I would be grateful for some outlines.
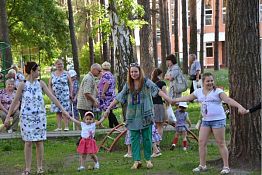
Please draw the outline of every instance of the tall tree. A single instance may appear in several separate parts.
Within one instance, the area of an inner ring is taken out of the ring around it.
[[[0,0],[0,41],[2,41],[6,43],[8,45],[10,45],[9,36],[9,32],[7,19],[6,0]],[[10,47],[7,47],[5,51],[6,53],[6,68],[12,67],[11,66],[13,62],[12,58],[11,49]]]
[[[190,16],[190,48],[189,50],[190,54],[196,54],[197,56],[197,22],[196,5],[196,0],[189,0],[190,4],[189,2]]]
[[[153,69],[153,48],[152,37],[151,20],[150,5],[150,1],[148,0],[138,0],[137,3],[144,7],[145,12],[143,18],[143,20],[147,22],[147,24],[143,25],[141,29],[140,30],[140,62],[142,67],[144,71],[146,76],[149,77]]]
[[[163,0],[164,19],[165,25],[166,26],[165,29],[165,37],[166,47],[166,51],[167,55],[171,54],[171,46],[170,39],[169,20],[169,13],[168,2],[170,1],[166,0]]]
[[[92,15],[90,11],[92,10],[89,8],[87,8],[87,23],[86,21],[87,26],[85,27],[87,27],[88,35],[89,51],[90,65],[94,64],[95,60],[94,42],[92,34]],[[92,4],[91,3],[91,0],[86,0],[88,1],[88,5]]]
[[[187,10],[186,1],[184,0],[182,0],[182,23],[183,39],[183,72],[184,74],[188,74],[188,52],[187,35],[187,13],[186,15]]]
[[[77,73],[78,77],[80,77],[79,63],[78,56],[77,42],[76,41],[74,25],[74,20],[73,13],[72,4],[71,0],[67,0],[68,8],[68,16],[69,24],[70,36],[72,48],[72,52],[73,58],[74,68]]]
[[[215,35],[214,50],[214,70],[218,70],[220,69],[219,62],[218,44],[219,42],[219,13],[220,15],[219,10],[219,1],[221,0],[216,0],[215,7]]]
[[[179,50],[179,41],[178,26],[178,0],[174,0],[174,34],[175,38],[174,36],[175,40],[175,52],[178,64],[180,66]]]
[[[205,0],[201,0],[201,27],[200,31],[201,29],[200,34],[200,57],[201,71],[204,72],[204,12],[205,4]]]
[[[227,39],[226,37],[229,62],[229,76],[230,88],[229,95],[245,107],[248,108],[261,101],[261,63],[260,52],[259,29],[259,15],[258,11],[259,1],[239,0],[229,0],[227,3],[227,16],[226,25]],[[259,111],[245,116],[239,116],[236,108],[233,108],[230,119],[231,121],[231,130],[230,151],[229,158],[231,166],[244,169],[255,168],[261,168],[261,114]]]
[[[152,30],[153,46],[153,53],[154,63],[155,67],[158,67],[158,59],[157,44],[157,35],[156,28],[157,30],[156,20],[157,22],[156,16],[157,12],[156,5],[156,0],[152,0]]]
[[[164,8],[163,6],[164,0],[159,0],[159,8],[160,16],[159,14],[160,20],[159,18],[160,22],[160,26],[161,40],[161,68],[163,71],[164,72],[167,70],[166,66],[165,62],[166,64],[166,58],[167,54],[166,47],[166,31],[165,33],[166,29],[164,29],[168,26],[165,25],[165,13],[163,8]]]
[[[108,49],[108,38],[103,28],[102,29],[102,36],[101,34],[102,38],[102,48],[103,52],[102,53],[103,61],[107,61],[109,60],[108,56],[109,58]],[[100,2],[102,6],[103,9],[105,6],[105,0],[100,0]],[[106,18],[106,14],[104,17]],[[101,23],[101,20],[100,21]]]

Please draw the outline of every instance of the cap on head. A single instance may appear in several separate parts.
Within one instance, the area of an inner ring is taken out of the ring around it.
[[[71,78],[72,77],[73,77],[77,75],[76,71],[74,70],[69,70],[69,72],[68,72]]]
[[[179,102],[179,105],[177,106],[187,108],[188,106],[186,102]]]

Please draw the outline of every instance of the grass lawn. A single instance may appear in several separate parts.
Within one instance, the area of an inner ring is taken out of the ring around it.
[[[174,132],[165,131],[161,144],[162,156],[153,159],[152,161],[154,165],[153,169],[146,169],[145,161],[144,161],[141,169],[137,170],[131,170],[130,168],[133,163],[132,159],[122,157],[126,152],[126,147],[124,144],[124,138],[121,138],[114,151],[110,153],[101,150],[98,154],[100,165],[100,170],[87,170],[83,172],[78,172],[76,171],[79,164],[79,157],[76,151],[76,146],[75,144],[78,139],[77,137],[68,137],[52,139],[48,139],[45,143],[44,168],[46,172],[45,174],[62,175],[86,174],[113,175],[123,175],[121,174],[130,175],[144,175],[148,174],[153,175],[183,175],[192,174],[192,169],[199,165],[198,144],[193,142],[189,143],[189,148],[187,152],[183,151],[181,146],[172,151],[169,150],[174,134]],[[23,142],[19,139],[8,140],[0,140],[0,175],[9,174],[7,175],[19,174],[23,171],[24,167]],[[223,86],[228,93],[228,82],[227,73],[228,71],[224,69],[215,73],[218,86]],[[189,116],[193,124],[196,124],[199,118],[199,104],[195,103],[190,103],[188,108]],[[212,160],[220,158],[217,146],[212,141],[208,147],[208,151],[207,160]],[[48,121],[47,130],[52,132],[56,127],[56,121],[55,114],[50,113],[48,108],[47,110],[48,114],[47,121]],[[209,171],[203,174],[210,175],[219,174],[222,166],[208,165]],[[114,111],[120,123],[124,119],[121,115],[121,109],[119,108]],[[36,173],[36,163],[35,152],[33,152],[32,173]],[[100,135],[96,134],[96,139],[98,143],[103,139],[104,135]],[[86,165],[93,165],[91,160],[89,159]],[[46,104],[50,103],[49,99],[45,97]],[[108,119],[103,124],[108,127]],[[231,138],[229,132],[227,132],[227,139]],[[260,172],[253,172],[250,174],[260,174]],[[184,95],[189,94],[188,90]],[[71,125],[71,130],[72,128],[72,122]]]

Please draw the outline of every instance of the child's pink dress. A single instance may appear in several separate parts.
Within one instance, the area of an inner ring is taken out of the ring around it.
[[[94,123],[88,125],[86,124],[87,123],[81,122],[81,129],[82,127],[81,136],[82,137],[81,139],[78,147],[77,148],[77,152],[81,154],[96,154],[98,152],[98,148],[96,142],[94,138],[96,126],[96,124]]]

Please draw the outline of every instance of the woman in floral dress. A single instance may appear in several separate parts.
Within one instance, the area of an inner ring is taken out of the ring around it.
[[[100,110],[105,111],[113,100],[114,100],[115,96],[115,78],[113,74],[110,71],[111,66],[109,62],[108,63],[107,61],[102,64],[103,74],[98,84],[98,96],[100,108]],[[117,119],[114,113],[113,112],[111,109],[108,117],[109,123],[109,127],[112,128],[115,126],[116,126],[119,124]]]
[[[72,83],[71,78],[68,73],[69,72],[64,71],[64,67],[63,62],[61,59],[59,59],[55,62],[56,70],[51,75],[51,77],[49,81],[49,87],[51,91],[62,105],[65,109],[65,110],[69,112],[71,110],[70,103],[70,97],[72,97]],[[62,118],[64,121],[64,131],[68,131],[69,129],[68,124],[69,126],[69,123],[68,118],[63,116],[61,111],[53,102],[51,105],[51,112],[56,112],[57,120],[57,129],[54,131],[61,131],[62,129],[62,122],[61,124]]]
[[[42,174],[44,173],[42,164],[43,162],[44,147],[43,142],[46,138],[46,112],[43,97],[42,91],[60,108],[64,116],[70,116],[63,107],[55,97],[49,90],[45,83],[41,80],[37,80],[39,73],[39,65],[34,62],[28,62],[25,67],[25,72],[28,74],[27,79],[20,83],[17,92],[8,112],[5,122],[6,126],[10,123],[10,118],[14,112],[15,107],[19,102],[22,98],[21,107],[20,126],[21,130],[21,134],[22,138],[25,143],[24,148],[25,160],[26,168],[22,174],[26,175],[30,174],[31,169],[32,157],[32,143],[36,144],[37,171],[37,174]]]

